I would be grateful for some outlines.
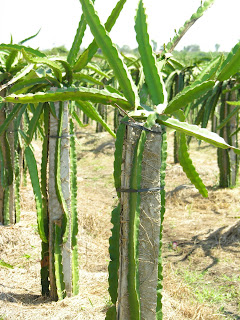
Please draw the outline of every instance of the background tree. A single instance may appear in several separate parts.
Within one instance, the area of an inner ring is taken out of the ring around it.
[[[216,42],[215,47],[215,51],[218,52],[220,47],[220,44],[217,44]]]
[[[195,44],[193,45],[184,46],[183,51],[190,52],[200,52],[200,46]]]

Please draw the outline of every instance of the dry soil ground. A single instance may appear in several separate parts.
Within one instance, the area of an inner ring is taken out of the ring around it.
[[[163,298],[164,320],[204,319],[240,319],[240,235],[225,237],[228,228],[240,219],[240,189],[218,189],[218,171],[216,159],[216,149],[205,144],[198,145],[196,141],[191,142],[191,153],[193,161],[209,192],[209,197],[205,200],[189,182],[179,165],[173,163],[172,146],[172,134],[169,132],[168,165],[166,175],[167,207],[165,216],[163,241],[164,285]],[[0,267],[0,319],[81,319],[94,320],[103,319],[109,303],[107,276],[108,256],[108,240],[111,228],[110,214],[117,201],[112,179],[113,165],[114,141],[107,133],[97,134],[87,126],[78,137],[78,204],[80,229],[78,238],[80,263],[80,292],[78,296],[57,302],[53,302],[40,296],[40,242],[37,230],[34,199],[30,184],[22,188],[22,206],[21,223],[11,226],[0,226],[0,260],[10,264],[14,268]],[[40,155],[40,144],[35,144],[35,152]]]

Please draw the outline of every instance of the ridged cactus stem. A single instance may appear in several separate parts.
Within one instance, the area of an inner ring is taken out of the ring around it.
[[[20,220],[21,206],[20,194],[21,174],[21,168],[22,170],[21,162],[23,153],[23,149],[20,146],[18,136],[18,130],[17,123],[18,122],[14,121],[14,165],[15,185],[15,208],[16,222],[17,224]]]
[[[0,186],[0,222],[4,224],[13,224],[16,222],[15,207],[15,199],[14,192],[15,188],[14,177],[14,159],[15,155],[14,146],[14,123],[15,122],[11,121],[7,130],[0,136],[1,156],[2,160],[0,166],[1,177]],[[7,102],[0,110],[0,125],[4,122],[7,114],[12,110],[13,104]],[[1,96],[6,96],[6,90],[0,92]]]
[[[121,193],[120,204],[121,202],[120,217],[120,258],[119,277],[118,300],[118,319],[121,320],[125,319],[126,320],[130,319],[130,308],[128,296],[129,296],[128,287],[128,253],[129,231],[129,206],[130,202],[129,200],[130,194],[126,192],[127,193]],[[131,172],[134,153],[135,148],[140,134],[140,129],[137,133],[135,128],[127,126],[126,130],[123,148],[122,158],[124,161],[122,164],[121,188],[129,189],[130,187]]]
[[[44,134],[45,132],[44,140],[42,146],[42,152],[41,175],[41,182],[42,204],[42,210],[44,234],[46,234],[46,242],[42,242],[42,248],[41,271],[41,275],[42,295],[49,296],[50,293],[49,288],[50,283],[49,280],[49,221],[48,198],[47,182],[48,168],[49,146],[49,124],[50,114],[49,105],[45,103],[44,112]]]
[[[77,162],[76,149],[74,131],[74,124],[72,118],[70,121],[70,135],[71,133],[70,142],[70,151],[71,173],[71,212],[72,218],[71,216],[72,226],[71,234],[72,256],[72,277],[73,295],[77,295],[79,292],[79,279],[78,256],[77,236],[78,232],[78,222],[77,199]]]
[[[16,222],[15,205],[15,179],[14,164],[15,152],[14,131],[14,121],[11,121],[8,127],[7,131],[7,135],[9,146],[9,154],[11,163],[12,177],[12,182],[9,186],[9,213],[10,223],[13,224]],[[8,103],[7,106],[7,111],[8,115],[11,112],[14,105],[12,103]]]
[[[1,182],[0,185],[0,223],[4,224],[4,214],[3,216],[4,210],[4,187]],[[2,154],[3,160],[4,162],[6,158],[5,154],[4,141],[4,135],[0,135],[0,145],[2,149]],[[5,115],[4,108],[1,108],[0,111],[0,126],[5,120]],[[2,176],[2,171],[5,169],[3,168],[4,164],[3,161],[0,165],[1,174]],[[0,91],[0,95],[2,98],[5,94],[4,89],[4,91]]]
[[[227,150],[218,149],[217,153],[218,157],[218,163],[220,175],[219,182],[219,186],[223,188],[232,187],[236,186],[239,167],[239,158],[232,150],[225,149]],[[224,138],[226,142],[235,147],[238,147],[238,141],[237,134],[231,135],[236,131],[238,119],[237,121],[238,116],[236,113],[224,127],[220,129],[220,136]],[[237,96],[236,95],[236,91],[231,92],[222,94],[221,104],[220,111],[220,122],[227,118],[227,117],[233,110],[236,106],[228,105],[226,101],[236,101]]]
[[[143,320],[156,320],[157,316],[157,292],[159,285],[158,277],[159,263],[159,250],[160,230],[161,214],[160,216],[161,202],[161,198],[159,189],[154,191],[134,192],[121,192],[120,205],[121,203],[120,230],[120,258],[119,277],[118,300],[118,320],[124,320],[140,319]],[[134,174],[139,188],[144,190],[160,186],[161,148],[162,138],[161,127],[156,125],[152,127],[153,132],[144,132],[136,127],[127,125],[126,129],[122,157],[122,165],[121,188],[123,190],[131,189],[134,185]],[[134,207],[135,213],[131,212]],[[137,165],[134,169],[134,167],[137,160]],[[136,221],[133,224],[132,218]],[[131,248],[132,243],[135,248]]]
[[[70,200],[70,166],[69,153],[70,143],[68,121],[68,102],[60,103],[54,103],[57,119],[50,115],[49,138],[49,208],[49,251],[50,255],[49,259],[50,269],[50,294],[52,298],[56,300],[64,297],[64,294],[60,294],[59,284],[61,283],[61,288],[65,287],[61,281],[64,281],[67,296],[71,296],[72,292],[72,267],[71,236],[70,227],[71,229],[70,217],[71,209]],[[59,238],[59,228],[62,228],[62,236]],[[59,121],[61,121],[61,129],[59,126]],[[62,268],[58,265],[62,262]],[[58,229],[56,234],[56,225]],[[61,252],[59,252],[59,248],[61,248]],[[54,260],[58,257],[56,261]]]

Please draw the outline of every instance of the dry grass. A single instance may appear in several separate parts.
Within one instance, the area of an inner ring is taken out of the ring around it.
[[[164,320],[171,320],[175,319],[180,320],[188,320],[192,319],[197,320],[215,320],[220,319],[219,315],[215,314],[212,308],[194,301],[194,297],[189,287],[183,282],[182,278],[175,273],[172,264],[168,263],[165,267],[164,278],[164,287],[163,304]]]
[[[10,227],[0,226],[0,259],[12,265],[13,269],[0,267],[0,319],[70,319],[104,319],[109,299],[107,288],[108,242],[111,227],[110,218],[110,213],[116,202],[116,195],[112,180],[114,141],[107,133],[96,134],[87,128],[79,137],[78,162],[78,181],[79,191],[78,200],[79,222],[80,227],[78,240],[80,263],[80,295],[57,302],[53,302],[40,296],[40,241],[37,233],[35,208],[33,195],[29,182],[27,187],[22,189],[22,208],[21,223]],[[219,314],[219,304],[207,301],[201,302],[196,298],[193,288],[179,271],[200,272],[208,270],[206,280],[215,285],[217,290],[223,284],[222,275],[230,276],[239,275],[240,254],[239,249],[239,240],[233,240],[229,242],[222,242],[221,237],[230,225],[239,220],[239,188],[226,190],[216,189],[218,171],[216,163],[216,149],[203,145],[199,146],[194,141],[191,151],[192,156],[198,170],[209,191],[209,198],[203,199],[189,183],[180,166],[173,164],[172,146],[170,142],[167,172],[167,208],[164,223],[163,252],[164,264],[164,281],[163,302],[164,320],[188,320],[237,319],[239,310],[236,299],[229,302],[224,300],[225,316]],[[239,290],[239,282],[235,281],[233,285]],[[176,242],[176,248],[171,245]]]

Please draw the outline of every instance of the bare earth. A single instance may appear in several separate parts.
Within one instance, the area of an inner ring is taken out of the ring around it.
[[[240,189],[218,189],[218,171],[215,148],[202,143],[199,147],[197,141],[192,141],[190,149],[193,161],[209,192],[209,197],[204,199],[190,183],[178,164],[173,164],[172,148],[172,134],[169,132],[168,164],[166,175],[166,187],[167,195],[163,242],[164,281],[163,302],[164,320],[204,319],[240,319],[240,235],[235,233],[229,236],[227,232],[228,228],[239,221],[240,213]],[[117,202],[112,176],[113,166],[114,140],[106,133],[95,134],[91,127],[86,127],[78,137],[78,203],[80,232],[78,237],[80,264],[80,294],[56,303],[41,297],[40,274],[40,241],[37,231],[35,203],[29,180],[27,187],[22,187],[22,208],[21,223],[11,226],[0,226],[0,259],[14,267],[12,268],[0,266],[0,319],[76,319],[99,320],[104,318],[109,303],[107,275],[108,259],[108,240],[111,228],[110,214]],[[35,152],[40,157],[40,144],[36,143]]]

